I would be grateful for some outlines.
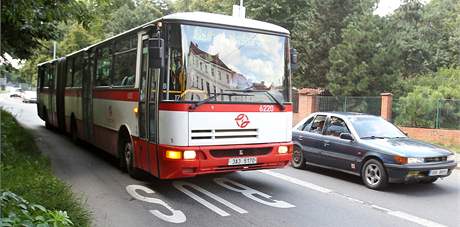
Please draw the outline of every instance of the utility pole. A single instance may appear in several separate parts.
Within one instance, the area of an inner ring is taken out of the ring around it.
[[[53,41],[53,59],[56,59],[56,54],[57,46],[57,42],[55,41]]]

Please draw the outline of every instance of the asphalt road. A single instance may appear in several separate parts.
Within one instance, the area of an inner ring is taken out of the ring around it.
[[[72,186],[73,191],[84,199],[94,218],[93,226],[258,226],[460,226],[460,170],[455,170],[452,175],[431,185],[412,184],[408,185],[392,185],[385,191],[374,191],[366,188],[357,177],[323,169],[299,170],[289,167],[277,170],[244,172],[206,176],[176,181],[161,181],[154,179],[143,181],[134,180],[117,168],[115,159],[101,151],[87,146],[76,146],[64,135],[45,129],[44,124],[36,114],[36,104],[23,104],[20,99],[13,99],[0,95],[0,106],[14,114],[22,125],[30,129],[36,138],[40,149],[50,157],[55,174],[60,178]]]

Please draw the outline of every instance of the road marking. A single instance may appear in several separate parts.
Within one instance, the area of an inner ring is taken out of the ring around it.
[[[340,197],[345,198],[352,202],[358,203],[384,213],[424,226],[435,227],[446,227],[446,226],[436,222],[426,219],[409,214],[401,211],[394,211],[390,209],[373,204],[369,202],[364,201],[350,197],[350,196],[339,193],[327,188],[305,181],[279,173],[273,171],[267,170],[259,170],[259,172],[278,178],[297,185],[320,192],[333,195]]]
[[[173,186],[180,191],[184,193],[196,201],[207,207],[209,209],[222,216],[230,216],[230,214],[221,209],[202,198],[197,195],[184,187],[185,186],[191,187],[192,188],[206,195],[211,198],[232,209],[242,214],[244,213],[248,213],[247,211],[222,198],[202,188],[201,187],[191,183],[183,181],[174,181]]]
[[[173,223],[182,223],[186,222],[186,217],[184,213],[182,211],[173,209],[173,208],[166,203],[160,199],[149,197],[144,196],[137,193],[137,190],[142,191],[149,194],[153,194],[156,192],[152,190],[151,189],[141,185],[127,185],[126,188],[127,192],[134,198],[138,200],[146,202],[160,205],[164,207],[172,213],[173,214],[169,215],[163,213],[158,210],[150,210],[148,211],[157,217],[165,221]]]
[[[279,173],[268,170],[260,170],[258,171],[268,175],[284,180],[298,185],[304,187],[314,190],[324,193],[330,193],[333,191],[332,190],[322,187],[318,185],[314,184],[304,181],[288,176],[284,174]]]
[[[233,191],[241,193],[248,198],[265,205],[278,208],[291,208],[295,207],[295,206],[291,204],[284,201],[283,201],[272,199],[270,195],[261,192],[239,183],[226,178],[216,178],[215,177],[214,182],[223,187]],[[260,198],[261,197],[272,201],[270,201],[264,200]],[[256,196],[256,195],[260,196],[259,197]]]
[[[394,216],[419,224],[423,226],[432,227],[446,227],[446,226],[429,220],[412,215],[404,212],[398,211],[389,211],[391,212],[386,212],[390,215]]]

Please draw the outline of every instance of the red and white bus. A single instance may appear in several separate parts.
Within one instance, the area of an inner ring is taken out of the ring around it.
[[[38,64],[38,115],[46,122],[46,126],[56,128],[71,135],[74,140],[82,140],[112,154],[120,159],[120,165],[133,175],[140,169],[162,179],[191,177],[201,174],[285,167],[290,160],[292,153],[291,131],[292,123],[291,80],[291,52],[289,46],[289,31],[276,25],[254,20],[216,14],[192,12],[172,14],[145,24],[61,58]]]

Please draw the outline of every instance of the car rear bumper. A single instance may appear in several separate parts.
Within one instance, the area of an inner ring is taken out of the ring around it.
[[[457,163],[453,161],[448,162],[439,163],[431,164],[426,163],[422,164],[405,165],[391,164],[385,164],[387,171],[390,183],[402,183],[417,182],[430,179],[441,177],[446,177],[450,175],[457,165]],[[446,175],[438,176],[429,176],[429,172],[432,170],[438,170],[441,169],[447,169],[448,171]]]

